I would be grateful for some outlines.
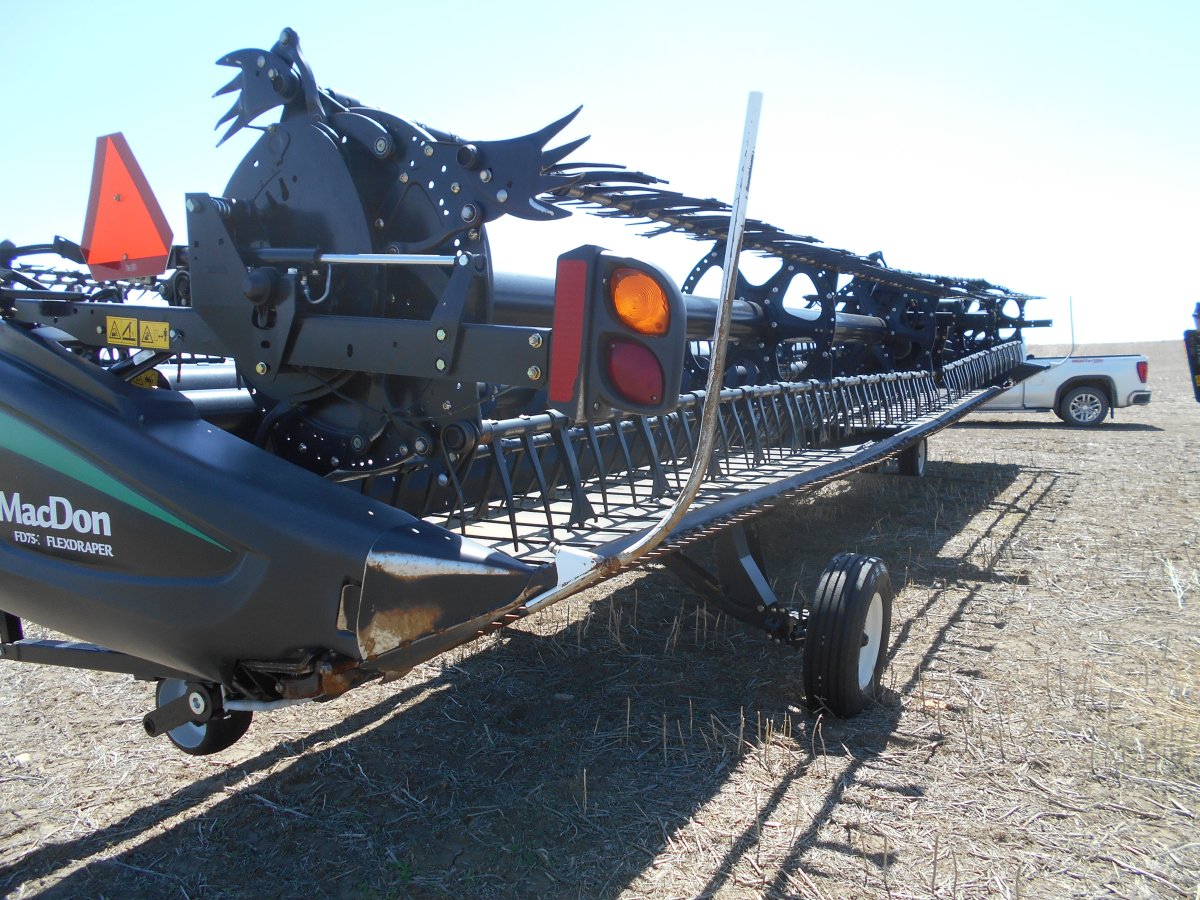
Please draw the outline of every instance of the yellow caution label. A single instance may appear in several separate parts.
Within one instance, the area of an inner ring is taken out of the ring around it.
[[[165,350],[170,349],[169,336],[169,322],[145,321],[140,322],[139,339],[140,346],[144,348]]]
[[[161,321],[140,321],[135,318],[128,317],[106,316],[106,323],[107,344],[165,350],[170,349],[170,331],[169,322]]]
[[[107,343],[125,346],[138,346],[138,320],[134,318],[107,316],[106,323]]]

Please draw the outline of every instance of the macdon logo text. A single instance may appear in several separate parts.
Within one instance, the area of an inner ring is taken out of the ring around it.
[[[0,523],[6,522],[31,527],[38,527],[61,531],[72,529],[77,533],[100,536],[112,536],[109,512],[75,509],[67,497],[51,496],[41,505],[22,501],[21,493],[17,492],[10,494],[0,491]]]

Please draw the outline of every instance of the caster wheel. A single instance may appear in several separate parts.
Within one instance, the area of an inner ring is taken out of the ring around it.
[[[228,711],[203,723],[186,723],[167,732],[167,737],[177,748],[190,755],[206,755],[216,753],[228,748],[244,735],[251,724],[252,713],[245,711]],[[159,681],[156,691],[156,704],[160,707],[183,696],[187,691],[187,682],[177,678],[166,678]]]
[[[803,678],[808,704],[812,709],[823,709],[839,717],[848,718],[858,713],[879,694],[880,681],[886,663],[893,593],[886,567],[879,559],[858,554],[845,553],[835,556],[822,574],[807,624],[803,657]]]
[[[927,438],[922,438],[917,443],[901,452],[898,457],[899,472],[903,475],[913,477],[923,478],[925,474],[928,451]]]

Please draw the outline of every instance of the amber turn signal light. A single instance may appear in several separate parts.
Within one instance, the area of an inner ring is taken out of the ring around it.
[[[661,285],[648,273],[633,268],[618,268],[611,274],[611,294],[615,313],[623,324],[640,334],[658,336],[667,334],[670,324],[670,314],[667,296]]]

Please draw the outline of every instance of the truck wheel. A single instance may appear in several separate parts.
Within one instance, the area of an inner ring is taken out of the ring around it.
[[[166,736],[177,748],[190,755],[207,755],[219,752],[231,746],[246,733],[251,723],[252,713],[245,711],[224,712],[222,717],[215,716],[202,724],[190,722],[168,731]],[[159,681],[156,690],[156,704],[160,707],[183,696],[187,691],[187,681],[177,678],[164,678]]]
[[[1103,422],[1109,411],[1110,404],[1104,389],[1090,385],[1085,385],[1070,389],[1064,394],[1056,411],[1060,419],[1070,425],[1085,427],[1095,426]]]
[[[859,712],[878,695],[881,677],[886,664],[893,592],[886,567],[880,559],[856,554],[844,553],[835,556],[822,574],[814,602],[807,621],[803,658],[803,679],[808,705],[813,709],[823,709],[839,717],[848,718]]]
[[[922,438],[915,444],[901,452],[898,457],[899,474],[912,477],[924,478],[928,451],[927,438]]]

